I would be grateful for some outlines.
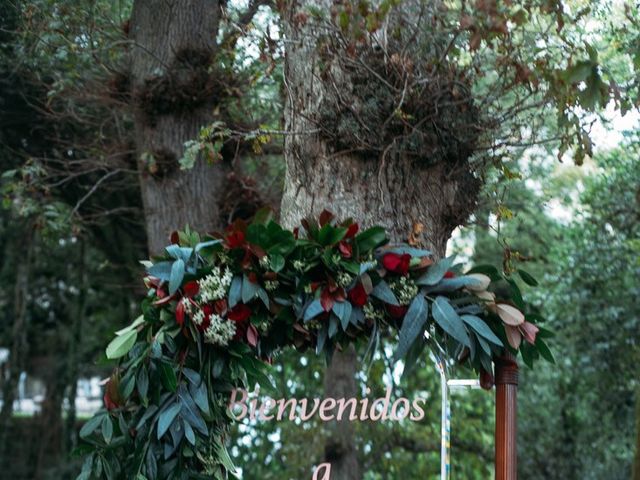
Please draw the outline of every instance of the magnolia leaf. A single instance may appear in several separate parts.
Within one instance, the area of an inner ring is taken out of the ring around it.
[[[147,268],[147,273],[152,276],[157,278],[163,281],[169,281],[171,274],[173,262],[169,261],[161,261],[163,262],[156,263],[151,266]]]
[[[97,414],[87,421],[82,427],[79,434],[81,438],[85,439],[90,435],[102,424],[103,418],[106,414]]]
[[[491,282],[490,277],[484,274],[478,273],[462,276],[461,278],[472,280],[470,284],[464,286],[469,290],[475,292],[479,292],[487,290]]]
[[[174,262],[172,266],[171,271],[169,282],[169,294],[172,295],[177,291],[181,284],[184,277],[185,271],[185,262],[181,259],[179,259]]]
[[[508,304],[500,303],[496,303],[493,307],[496,313],[506,325],[517,326],[523,324],[525,320],[524,314],[516,308]]]
[[[334,315],[330,315],[329,321],[328,334],[329,338],[333,338],[337,332],[338,331],[338,327],[339,321],[338,317]]]
[[[382,280],[375,286],[371,292],[371,295],[379,299],[388,304],[395,306],[399,306],[399,302],[390,288],[386,282]]]
[[[130,325],[114,333],[118,336],[120,336],[134,329],[138,326],[144,323],[144,319],[143,315],[141,315],[135,319]]]
[[[172,392],[175,392],[177,387],[177,378],[175,372],[170,364],[164,362],[160,362],[159,367],[160,378],[163,385],[166,389]]]
[[[249,279],[247,275],[243,275],[241,293],[242,302],[246,304],[250,302],[258,293],[259,288],[260,288],[258,284],[253,282]]]
[[[463,276],[452,278],[444,278],[435,285],[428,288],[427,292],[431,293],[434,292],[444,292],[442,293],[452,292],[464,288],[473,291],[484,291],[486,288],[481,288],[483,284],[481,280],[474,277],[474,275],[479,275],[481,274],[475,274],[473,275]],[[488,279],[488,277],[481,275],[484,277]]]
[[[555,364],[555,360],[550,350],[540,335],[537,335],[535,347],[536,346],[540,355],[550,363]]]
[[[384,228],[380,227],[372,227],[355,236],[355,242],[361,254],[371,251],[387,242],[387,236]]]
[[[172,404],[164,410],[162,412],[159,416],[158,420],[157,435],[157,439],[160,439],[168,430],[177,416],[181,409],[181,404],[176,402]]]
[[[513,349],[517,350],[520,346],[522,340],[522,336],[518,328],[514,326],[509,325],[505,325],[505,329],[506,335],[508,342]]]
[[[303,319],[305,322],[315,317],[324,311],[324,309],[319,298],[310,303],[306,309],[305,308]]]
[[[408,254],[414,257],[419,257],[417,258],[426,257],[432,255],[432,252],[425,250],[403,245],[399,246],[394,246],[388,250],[390,252],[402,255],[403,254]],[[385,248],[385,253],[388,252]]]
[[[185,433],[185,437],[190,444],[194,446],[195,446],[196,440],[195,433],[193,429],[189,423],[185,420],[183,420],[183,425]]]
[[[137,330],[134,329],[115,337],[106,348],[106,355],[108,359],[117,359],[127,354],[131,349],[135,343],[137,338]]]
[[[343,330],[346,331],[349,324],[352,311],[352,305],[348,302],[344,301],[342,302],[335,302],[333,306],[333,311],[340,320]]]
[[[417,279],[416,284],[419,285],[429,286],[434,285],[441,281],[446,273],[450,268],[456,256],[452,256],[442,259],[429,267],[426,273]]]
[[[398,345],[394,354],[394,361],[404,357],[416,339],[422,332],[428,316],[428,304],[422,294],[420,294],[414,298],[407,311],[404,317],[399,335]]]
[[[101,424],[101,429],[102,435],[106,443],[108,444],[111,442],[113,435],[113,425],[109,416],[105,415]]]
[[[522,280],[528,285],[531,286],[535,287],[539,285],[538,281],[530,274],[522,269],[518,269],[517,271]]]
[[[447,333],[462,344],[470,348],[470,340],[462,320],[455,311],[446,297],[438,296],[434,301],[432,313],[434,318],[440,327]]]
[[[480,318],[476,316],[472,315],[462,315],[461,317],[465,323],[467,323],[478,335],[495,344],[499,346],[503,346],[502,342],[494,333],[486,323]]]
[[[232,280],[229,292],[228,300],[229,308],[233,308],[237,305],[241,298],[242,286],[242,276],[236,275]]]

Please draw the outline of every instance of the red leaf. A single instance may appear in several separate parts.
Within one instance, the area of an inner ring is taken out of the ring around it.
[[[480,374],[480,387],[486,390],[490,390],[493,387],[495,382],[493,374],[483,369],[481,369]]]
[[[512,326],[508,325],[504,325],[507,338],[508,342],[511,346],[513,348],[517,350],[520,346],[522,339],[522,335],[517,327]]]
[[[320,227],[322,227],[331,221],[334,217],[333,213],[325,209],[320,215],[319,217],[319,221]]]
[[[173,231],[170,236],[170,240],[171,244],[179,244],[179,234],[177,231]]]
[[[367,294],[364,287],[361,282],[356,285],[356,286],[349,291],[348,296],[350,301],[353,305],[361,307],[366,304],[367,300]]]
[[[184,285],[183,288],[183,294],[185,297],[192,298],[199,293],[199,286],[197,282],[195,281],[190,281]]]
[[[223,298],[214,302],[214,310],[217,315],[223,316],[226,314],[227,310],[227,303],[226,299]]]
[[[396,319],[400,319],[403,318],[406,313],[408,309],[408,306],[398,306],[387,304],[386,303],[386,308],[388,312],[392,317]]]
[[[240,247],[244,244],[245,240],[245,234],[241,231],[235,231],[226,236],[226,241],[228,248],[236,248]]]
[[[250,324],[247,329],[246,336],[248,344],[252,346],[252,347],[256,347],[257,346],[258,338],[258,334],[257,330],[254,325]]]
[[[321,299],[320,297],[321,304],[325,312],[330,312],[334,304],[334,300],[328,288],[326,288],[322,291],[321,295]]]
[[[454,272],[449,270],[444,274],[444,278],[455,278],[455,276],[456,276]]]
[[[359,225],[356,223],[352,223],[348,228],[345,238],[352,238],[356,235],[359,230]]]
[[[529,322],[525,321],[524,323],[520,325],[520,330],[525,340],[531,344],[535,344],[536,338],[539,328],[533,324]]]
[[[245,305],[246,304],[239,303],[229,312],[227,318],[238,323],[244,323],[250,317],[252,312],[250,308]]]
[[[184,324],[185,309],[184,305],[182,301],[179,301],[175,311],[175,316],[177,324],[181,326]]]
[[[344,241],[341,241],[338,246],[339,250],[341,254],[344,258],[351,258],[352,256],[352,245],[351,245]]]

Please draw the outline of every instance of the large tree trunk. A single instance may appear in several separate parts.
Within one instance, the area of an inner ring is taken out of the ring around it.
[[[9,435],[15,397],[21,372],[25,371],[28,352],[27,332],[28,326],[28,313],[27,309],[28,303],[29,281],[35,237],[32,221],[25,225],[25,234],[22,255],[18,255],[19,260],[16,269],[16,281],[14,287],[14,298],[13,307],[14,315],[9,362],[9,375],[3,386],[3,404],[0,413],[0,468],[6,471],[9,467],[6,462],[10,462],[11,457],[8,453]]]
[[[640,480],[640,388],[638,388],[636,394],[636,440],[634,462],[633,467],[632,480]]]
[[[228,166],[221,162],[213,166],[200,159],[190,171],[180,171],[178,161],[183,155],[185,142],[198,138],[200,128],[214,121],[215,100],[222,93],[215,90],[211,69],[216,51],[216,42],[221,14],[219,1],[214,0],[135,0],[130,25],[130,36],[133,41],[131,56],[132,97],[135,109],[136,146],[149,249],[152,254],[158,254],[167,243],[170,231],[188,226],[204,233],[220,226],[219,205]]]
[[[477,186],[469,172],[456,166],[457,172],[448,163],[436,163],[426,167],[391,148],[379,157],[343,152],[319,133],[318,115],[322,102],[330,95],[348,95],[349,81],[346,73],[332,70],[332,84],[326,83],[326,76],[320,73],[320,65],[327,69],[327,58],[320,60],[316,47],[319,36],[327,33],[310,19],[309,7],[327,12],[331,7],[331,0],[292,0],[284,7],[286,45],[285,80],[287,89],[285,154],[287,169],[281,212],[283,223],[288,226],[297,225],[302,217],[329,209],[341,219],[352,217],[363,227],[380,225],[386,228],[393,242],[411,241],[431,249],[437,257],[443,255],[452,230],[466,218],[475,201]],[[331,480],[358,480],[362,478],[352,423],[344,421],[343,425],[333,425],[329,440],[325,446],[325,461],[332,463]],[[335,354],[325,376],[325,396],[335,398],[357,396],[355,352],[349,351]],[[334,84],[336,78],[344,78],[344,84]]]

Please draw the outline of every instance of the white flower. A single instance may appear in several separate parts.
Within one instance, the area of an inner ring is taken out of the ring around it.
[[[271,267],[270,268],[271,263],[269,258],[268,255],[264,255],[259,261],[260,266],[266,270],[270,269]]]
[[[301,272],[305,270],[306,266],[304,262],[300,260],[294,260],[293,263],[293,268],[296,270],[301,271]]]
[[[194,307],[189,298],[185,297],[183,297],[181,301],[182,304],[184,308],[184,312],[190,316],[193,312]]]
[[[383,320],[385,316],[384,312],[380,310],[376,309],[369,303],[368,303],[363,306],[363,312],[366,318],[373,320]]]
[[[396,281],[391,283],[391,289],[395,294],[398,300],[401,305],[406,305],[410,303],[415,298],[418,293],[418,287],[413,280],[407,277],[402,276]]]
[[[279,282],[277,281],[266,281],[265,284],[265,289],[268,291],[273,291],[278,288]]]
[[[192,318],[192,320],[195,325],[199,326],[204,322],[205,316],[204,312],[200,309],[198,309],[193,313]]]
[[[352,282],[353,278],[349,273],[345,272],[339,272],[337,276],[337,281],[338,285],[344,288],[346,287]]]
[[[218,300],[224,298],[227,294],[228,289],[231,283],[233,276],[229,268],[225,268],[224,274],[219,267],[214,267],[211,273],[202,279],[198,281],[199,289],[199,295],[202,302],[206,303]]]
[[[226,346],[236,333],[236,324],[231,321],[225,320],[217,314],[213,314],[209,316],[210,323],[204,334],[205,342],[220,346]]]

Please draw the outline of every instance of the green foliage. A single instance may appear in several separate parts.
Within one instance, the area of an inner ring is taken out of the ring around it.
[[[457,357],[466,346],[469,365],[477,371],[490,370],[492,357],[502,353],[504,345],[492,331],[501,332],[505,319],[494,296],[486,291],[491,281],[480,274],[452,286],[451,257],[434,263],[425,252],[406,246],[378,249],[387,240],[378,226],[356,235],[359,226],[351,221],[339,223],[325,210],[318,219],[309,218],[302,221],[307,234],[303,239],[281,227],[262,211],[254,222],[235,221],[221,239],[204,239],[190,232],[172,234],[173,244],[166,248],[165,257],[147,265],[149,292],[142,306],[143,315],[117,333],[106,352],[109,359],[122,359],[105,392],[106,413],[101,411],[100,433],[95,418],[84,428],[83,437],[112,468],[94,467],[84,470],[81,476],[115,478],[119,475],[171,478],[176,475],[211,475],[221,479],[235,469],[225,449],[227,431],[231,421],[224,407],[231,388],[273,387],[266,364],[282,347],[311,348],[329,355],[336,348],[369,337],[379,339],[380,333],[399,328],[400,338],[394,361],[400,360],[424,348],[426,328],[439,356],[445,347]],[[413,280],[428,275],[428,286],[421,291]],[[528,325],[521,313],[519,323],[508,322],[524,329]],[[277,274],[272,268],[274,255],[280,257]],[[484,306],[483,294],[493,299]],[[465,321],[460,314],[476,314]],[[535,334],[529,346],[535,352]],[[432,292],[443,293],[434,298]]]

